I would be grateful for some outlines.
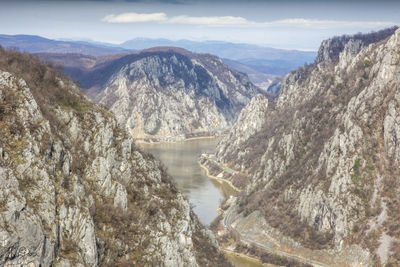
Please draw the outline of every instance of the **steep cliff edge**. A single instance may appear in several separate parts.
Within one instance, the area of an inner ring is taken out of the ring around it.
[[[0,47],[0,245],[0,266],[24,265],[29,266],[140,266],[156,265],[177,266],[199,266],[229,265],[221,255],[218,246],[213,237],[201,224],[191,209],[187,200],[176,189],[164,169],[152,156],[140,151],[134,144],[129,134],[120,127],[112,114],[88,101],[76,86],[53,68],[40,63],[38,59],[26,53],[22,54],[15,51],[5,51]]]
[[[254,127],[252,120],[239,120],[228,135],[219,144],[216,155],[218,162],[246,175],[250,183],[238,197],[232,216],[234,225],[249,236],[302,253],[315,259],[316,255],[324,262],[330,265],[348,264],[352,265],[377,266],[389,263],[396,265],[400,264],[400,225],[398,196],[400,192],[399,167],[400,145],[398,139],[400,132],[399,112],[400,100],[400,30],[393,28],[371,34],[340,37],[322,42],[316,62],[285,77],[278,97],[267,104],[261,101],[259,106],[250,105],[242,111],[241,118],[251,117],[254,111],[262,126]],[[264,110],[264,116],[259,115],[260,110]],[[247,128],[252,131],[242,133]]]
[[[103,104],[116,115],[118,121],[129,128],[135,138],[162,140],[176,140],[192,136],[212,134],[229,129],[236,119],[240,111],[258,91],[244,74],[234,71],[224,64],[216,56],[195,54],[182,49],[172,48],[157,48],[144,51],[138,55],[128,55],[118,60],[126,62],[110,78],[94,98],[96,102]]]
[[[118,55],[95,59],[82,56],[73,57],[64,55],[41,54],[42,58],[52,61],[66,64],[66,72],[80,82],[94,101],[103,105],[115,114],[119,123],[126,126],[135,138],[159,141],[172,141],[191,137],[216,134],[229,129],[237,119],[240,111],[250,100],[254,95],[263,92],[251,83],[246,75],[232,69],[215,56],[207,54],[196,54],[180,48],[170,47],[156,47],[139,52],[125,55]]]

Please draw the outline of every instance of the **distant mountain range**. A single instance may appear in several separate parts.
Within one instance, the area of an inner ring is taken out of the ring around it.
[[[236,69],[249,75],[250,80],[261,87],[266,87],[277,77],[282,76],[297,68],[305,63],[310,63],[314,61],[317,52],[293,50],[286,50],[241,43],[234,43],[219,41],[206,41],[202,42],[186,40],[178,40],[138,38],[127,41],[119,45],[89,41],[75,41],[67,39],[58,40],[54,40],[32,35],[0,35],[0,45],[6,48],[15,47],[22,51],[26,51],[32,53],[38,53],[79,54],[97,57],[114,54],[127,53],[159,46],[180,47],[198,53],[204,53],[216,55],[223,59],[225,63]]]
[[[4,35],[0,34],[0,45],[6,48],[17,48],[22,51],[33,53],[39,53],[43,52],[50,53],[75,53],[88,55],[95,56],[101,56],[118,53],[133,51],[119,47],[114,47],[96,44],[87,42],[79,41],[60,41],[49,39],[43,37],[32,35]]]
[[[284,75],[304,64],[313,62],[317,53],[310,51],[288,50],[259,46],[251,44],[225,42],[221,41],[204,41],[202,42],[186,40],[182,40],[174,41],[165,39],[136,38],[125,42],[120,45],[122,48],[139,50],[159,46],[170,46],[181,47],[197,53],[208,53],[219,56],[219,57],[237,61],[251,67],[259,72],[264,73],[278,75]]]

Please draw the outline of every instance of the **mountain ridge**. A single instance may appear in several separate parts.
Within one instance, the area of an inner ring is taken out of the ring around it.
[[[97,92],[94,100],[105,105],[119,117],[120,123],[125,124],[137,138],[161,140],[176,140],[190,136],[214,134],[227,129],[237,117],[239,111],[256,93],[264,93],[249,81],[247,76],[228,67],[218,57],[208,54],[196,54],[180,48],[160,47],[125,56],[120,58],[108,65],[102,65],[93,72],[94,76],[100,73],[112,73],[109,77],[100,77],[106,82],[95,88]]]
[[[217,148],[216,157],[220,163],[242,174],[247,179],[237,200],[233,223],[242,232],[260,242],[294,251],[306,257],[318,257],[320,262],[334,266],[360,263],[364,266],[396,265],[400,262],[397,205],[396,195],[399,191],[398,175],[397,136],[398,122],[395,118],[398,110],[400,30],[396,27],[370,34],[340,37],[322,42],[319,56],[314,64],[302,67],[284,78],[280,92],[276,99],[249,104],[239,116],[243,118],[251,116],[255,109],[266,111],[255,117],[256,121],[239,120],[226,137],[222,139]],[[256,129],[255,133],[244,135],[239,129]],[[259,122],[257,128],[250,125]]]
[[[168,46],[181,47],[197,53],[205,53],[214,54],[222,58],[226,58],[237,61],[255,70],[261,74],[254,76],[254,70],[251,76],[252,81],[263,86],[270,81],[269,77],[264,75],[275,75],[280,76],[286,74],[305,63],[310,63],[314,60],[316,53],[312,52],[292,50],[285,50],[241,43],[232,43],[221,41],[208,41],[200,42],[183,40],[179,41],[173,41],[165,39],[158,40],[139,38],[141,45],[136,45],[134,49],[120,45],[114,45],[90,41],[58,40],[54,40],[34,35],[0,35],[0,45],[7,47],[16,47],[23,51],[27,51],[33,53],[72,53],[83,54],[91,56],[102,56],[130,52],[160,46]],[[237,63],[230,65],[234,68]],[[231,63],[228,59],[226,63]]]
[[[42,64],[37,57],[11,50],[7,51],[0,48],[0,203],[0,236],[3,241],[0,251],[0,265],[55,266],[124,266],[132,265],[209,266],[216,262],[221,265],[230,266],[220,252],[214,237],[200,222],[191,209],[188,201],[175,187],[163,166],[150,155],[138,149],[129,134],[121,127],[110,112],[88,101],[79,88],[52,66]]]
[[[17,48],[22,51],[26,51],[32,53],[48,52],[57,53],[79,53],[94,56],[102,56],[110,54],[125,52],[131,51],[132,50],[116,47],[112,47],[99,45],[95,45],[90,43],[84,42],[62,41],[55,40],[35,35],[10,35],[0,34],[0,45],[6,48]]]

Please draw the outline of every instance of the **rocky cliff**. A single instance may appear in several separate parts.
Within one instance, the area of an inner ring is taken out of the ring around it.
[[[253,85],[245,74],[235,71],[223,63],[218,57],[207,54],[196,54],[180,48],[168,47],[158,47],[135,53],[110,56],[94,59],[79,55],[73,57],[64,55],[40,54],[41,58],[65,65],[66,73],[78,80],[94,101],[103,105],[115,114],[119,123],[126,126],[135,138],[162,141],[175,140],[204,135],[212,135],[229,129],[237,118],[240,111],[260,89]]]
[[[264,100],[260,97],[251,102],[242,112],[237,123],[218,146],[216,157],[220,163],[246,175],[249,183],[237,199],[233,216],[236,227],[259,239],[265,238],[269,242],[315,258],[317,254],[320,261],[329,265],[376,266],[387,264],[400,265],[400,205],[399,201],[400,185],[399,175],[400,147],[398,140],[400,132],[400,30],[392,28],[371,34],[339,37],[323,42],[315,63],[301,68],[285,77],[278,97],[271,101]]]
[[[229,129],[236,119],[240,111],[258,91],[245,75],[229,68],[216,56],[195,54],[178,48],[156,48],[150,50],[146,50],[138,55],[128,55],[118,60],[124,62],[106,82],[94,98],[96,102],[103,104],[116,115],[118,121],[129,129],[135,138],[162,140],[176,140],[192,136],[212,134]]]
[[[117,121],[111,113],[89,102],[75,85],[50,66],[42,65],[38,59],[26,53],[22,54],[15,51],[5,51],[0,47],[0,262],[1,266],[197,266],[228,265],[219,252],[219,248],[212,235],[200,223],[184,196],[177,191],[163,167],[150,155],[143,153],[136,147],[128,133],[118,125]]]

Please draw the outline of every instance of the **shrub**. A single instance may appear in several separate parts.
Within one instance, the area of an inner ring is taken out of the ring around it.
[[[364,67],[367,67],[371,66],[371,61],[370,60],[366,58],[364,61]]]
[[[357,171],[359,167],[360,163],[360,158],[356,158],[355,163],[354,161],[353,167],[352,167],[354,171]]]

